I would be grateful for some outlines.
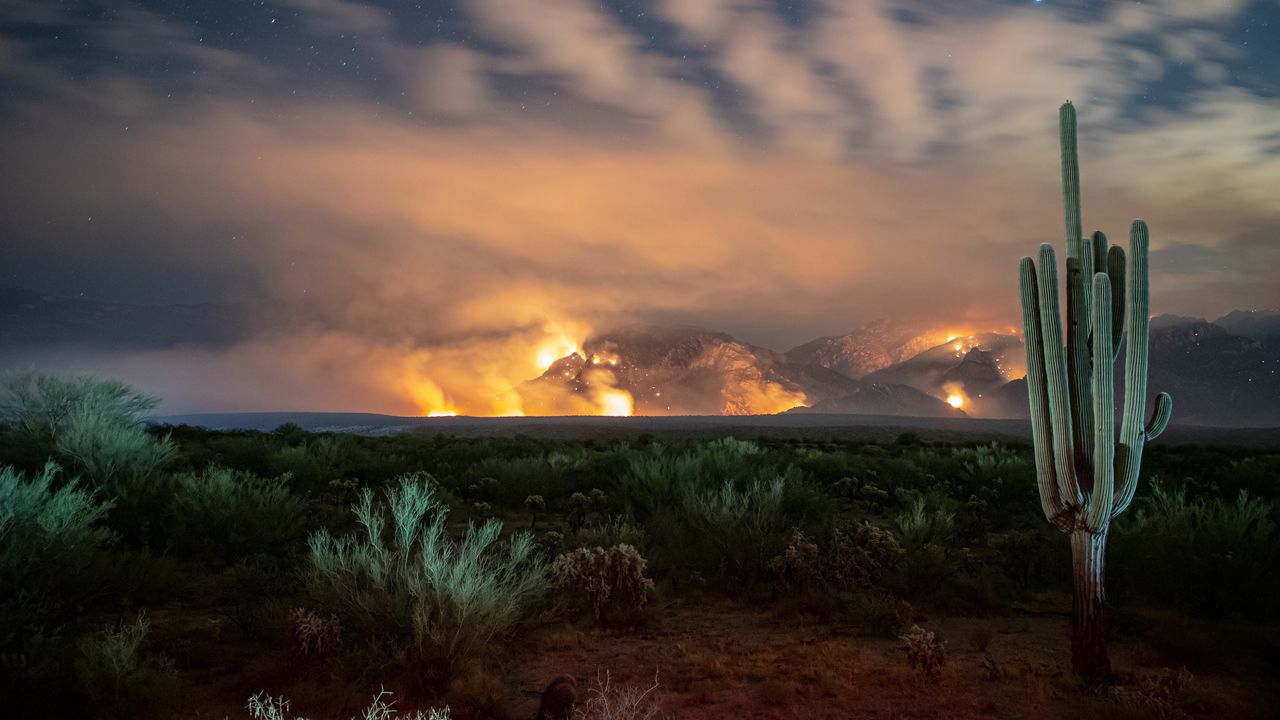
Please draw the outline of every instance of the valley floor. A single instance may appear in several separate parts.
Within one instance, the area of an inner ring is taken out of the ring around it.
[[[947,662],[939,677],[931,679],[910,668],[898,640],[860,635],[855,629],[774,608],[754,609],[726,601],[669,605],[650,613],[647,626],[626,632],[563,624],[540,627],[499,651],[491,669],[460,680],[450,697],[455,717],[532,718],[538,705],[534,692],[558,674],[573,674],[584,689],[603,683],[649,689],[668,717],[695,720],[705,718],[947,718],[1271,718],[1280,713],[1280,691],[1266,678],[1274,676],[1278,628],[1184,620],[1169,614],[1135,619],[1146,631],[1112,643],[1119,682],[1110,688],[1087,688],[1069,674],[1068,618],[1054,610],[1066,600],[1060,597],[1040,608],[1023,608],[1014,615],[984,618],[917,615],[917,620],[947,641]],[[331,683],[323,661],[302,659],[287,653],[217,643],[219,620],[210,617],[208,624],[187,628],[192,652],[209,651],[200,690],[178,716],[189,720],[245,717],[244,700],[259,689],[293,699],[292,711],[315,720],[348,719],[366,705],[379,684]],[[415,707],[415,692],[404,682],[386,684],[397,695],[401,711]],[[185,632],[156,616],[160,633]]]

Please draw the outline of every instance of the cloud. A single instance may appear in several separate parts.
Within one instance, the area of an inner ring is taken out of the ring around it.
[[[0,29],[0,80],[16,91],[3,100],[1,163],[18,179],[0,190],[7,239],[0,261],[52,290],[137,300],[249,302],[279,320],[269,334],[218,350],[93,360],[163,385],[186,409],[223,406],[503,412],[497,396],[540,371],[539,351],[548,343],[580,343],[593,331],[632,321],[683,322],[715,327],[778,349],[882,316],[1006,327],[1017,312],[1012,280],[1017,258],[1061,233],[1055,124],[1058,103],[1074,97],[1081,112],[1086,221],[1122,240],[1130,218],[1141,214],[1153,227],[1156,311],[1211,316],[1240,305],[1275,305],[1280,298],[1270,275],[1280,217],[1271,191],[1280,181],[1280,102],[1242,86],[1208,85],[1239,54],[1219,29],[1240,11],[1240,3],[1119,3],[1091,22],[1038,7],[940,11],[922,3],[907,20],[888,2],[821,3],[800,23],[755,0],[661,1],[638,23],[585,0],[540,2],[537,13],[500,0],[468,2],[462,15],[474,39],[410,39],[404,17],[352,1],[294,0],[288,4],[310,38],[355,34],[381,80],[363,85],[338,76],[307,84],[298,69],[196,39],[190,28],[129,6],[121,23],[88,27],[103,47],[128,54],[134,64],[75,75],[21,34]],[[128,67],[175,60],[197,67],[201,91],[170,94]],[[1191,67],[1175,106],[1138,103],[1149,86]],[[217,395],[190,381],[192,372],[233,391]]]

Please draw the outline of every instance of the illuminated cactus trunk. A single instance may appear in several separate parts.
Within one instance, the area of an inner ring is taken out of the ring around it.
[[[1170,420],[1172,404],[1169,394],[1159,393],[1151,421],[1144,425],[1149,333],[1148,228],[1141,219],[1131,223],[1128,257],[1121,246],[1110,246],[1102,231],[1082,237],[1075,109],[1069,101],[1060,110],[1062,173],[1065,211],[1067,319],[1065,336],[1059,308],[1057,267],[1052,244],[1041,245],[1038,265],[1030,256],[1021,259],[1020,279],[1027,367],[1027,382],[1040,500],[1045,517],[1072,541],[1074,591],[1072,634],[1072,662],[1074,673],[1089,679],[1105,679],[1111,672],[1106,643],[1104,568],[1106,541],[1111,519],[1129,508],[1136,490],[1144,442],[1157,438]],[[1118,442],[1116,436],[1113,368],[1122,345],[1125,349],[1124,402]]]

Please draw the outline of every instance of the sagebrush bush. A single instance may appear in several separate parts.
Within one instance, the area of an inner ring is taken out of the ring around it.
[[[88,409],[94,411],[103,421],[122,426],[138,426],[144,421],[147,414],[158,405],[158,399],[136,391],[125,384],[88,375],[48,375],[29,372],[3,375],[0,379],[0,422],[11,426],[32,439],[53,443],[68,426],[76,412]]]
[[[725,480],[718,490],[686,491],[677,516],[683,530],[676,545],[680,550],[679,558],[709,563],[711,569],[718,569],[734,585],[750,584],[764,577],[769,559],[780,542],[785,519],[781,509],[786,482],[780,477],[769,483],[753,481],[740,491],[732,480]]]
[[[769,477],[777,475],[776,468],[758,466],[764,450],[754,443],[726,438],[699,444],[685,452],[677,453],[656,442],[641,453],[627,457],[626,470],[620,478],[618,490],[623,506],[642,522],[681,502],[687,494],[713,490],[726,480],[745,482],[760,479],[761,471]]]
[[[939,508],[928,510],[926,500],[922,497],[916,497],[911,500],[907,509],[896,516],[895,521],[902,544],[908,547],[922,547],[930,544],[945,545],[951,538],[954,527],[954,514]]]
[[[172,462],[178,455],[176,446],[167,438],[159,439],[152,437],[140,424],[125,424],[118,421],[113,414],[96,407],[83,405],[74,409],[56,435],[55,446],[59,455],[101,487],[105,488],[117,495],[139,492],[135,486],[146,481]]]
[[[56,458],[73,473],[84,476],[114,504],[107,521],[125,540],[139,545],[149,540],[151,521],[161,516],[168,494],[159,472],[177,457],[177,448],[168,437],[154,438],[146,429],[147,415],[159,401],[116,381],[87,376],[61,376],[30,373],[5,376],[0,382],[0,420],[15,429],[26,455],[39,454],[44,458]]]
[[[643,609],[654,586],[653,581],[645,575],[647,562],[633,546],[623,544],[610,547],[580,548],[557,557],[552,565],[552,574],[561,589],[572,596],[583,596],[599,622],[604,625],[616,611],[635,613]]]
[[[171,539],[175,548],[186,553],[211,555],[229,560],[253,553],[279,553],[291,542],[299,540],[305,535],[305,502],[290,492],[286,477],[268,479],[246,472],[211,466],[198,473],[186,473],[175,476],[173,480]]]
[[[160,401],[119,382],[86,375],[63,376],[25,373],[7,375],[0,379],[0,421],[12,427],[30,443],[48,456],[58,456],[74,470],[83,473],[99,486],[124,485],[148,478],[175,458],[178,450],[168,438],[156,439],[146,432],[147,415]]]
[[[66,638],[60,626],[73,620],[81,604],[101,590],[103,580],[95,567],[114,538],[103,521],[111,505],[99,502],[94,493],[80,488],[74,480],[56,487],[57,466],[51,463],[31,479],[9,467],[0,467],[0,677],[8,681],[3,685],[57,677],[67,671]]]
[[[1274,504],[1241,491],[1233,503],[1220,498],[1189,500],[1184,489],[1172,490],[1153,482],[1150,497],[1140,500],[1130,520],[1116,527],[1112,575],[1118,578],[1121,588],[1135,590],[1149,598],[1214,615],[1238,613],[1260,616],[1272,614],[1280,601],[1280,535],[1273,517]]]
[[[110,503],[100,502],[92,491],[81,489],[75,479],[55,488],[54,484],[59,468],[51,462],[40,473],[29,480],[11,467],[0,467],[0,593],[5,597],[20,590],[42,594],[65,592],[76,576],[96,559],[98,550],[112,539],[112,533],[101,523],[110,508]]]
[[[325,529],[312,535],[309,544],[312,552],[307,584],[322,605],[335,611],[345,626],[367,638],[389,642],[394,651],[406,651],[418,668],[443,680],[464,660],[482,650],[492,637],[513,627],[550,587],[547,567],[534,551],[532,536],[521,531],[504,543],[499,543],[502,523],[492,520],[469,528],[460,543],[450,538],[445,530],[446,510],[436,501],[432,486],[419,475],[409,475],[386,492],[384,502],[376,503],[373,491],[366,489],[353,509],[362,530],[354,536],[335,538]]]

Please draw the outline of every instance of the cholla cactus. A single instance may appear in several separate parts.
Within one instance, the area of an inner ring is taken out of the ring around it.
[[[1137,486],[1144,443],[1159,436],[1171,416],[1171,396],[1161,392],[1156,399],[1154,416],[1144,426],[1149,332],[1148,228],[1141,219],[1131,224],[1128,258],[1120,246],[1110,246],[1100,230],[1088,238],[1082,237],[1075,109],[1069,101],[1060,110],[1062,171],[1065,211],[1067,316],[1065,349],[1059,308],[1057,266],[1052,245],[1041,245],[1038,266],[1030,256],[1021,260],[1020,279],[1027,367],[1027,383],[1040,497],[1045,518],[1071,537],[1075,586],[1073,614],[1073,670],[1084,677],[1105,677],[1111,673],[1105,641],[1103,568],[1109,521],[1130,506]],[[1116,439],[1113,366],[1123,346],[1125,350],[1124,405],[1118,444]]]
[[[555,558],[552,569],[553,575],[561,586],[573,592],[585,595],[598,621],[604,624],[611,606],[633,611],[641,610],[648,603],[648,594],[654,587],[653,581],[644,575],[647,563],[637,550],[630,545],[620,544],[606,549],[599,547],[592,549],[580,548]]]
[[[913,624],[909,630],[899,638],[903,644],[903,648],[907,655],[910,666],[914,669],[918,669],[925,675],[929,677],[935,677],[940,674],[946,660],[945,642],[938,639],[935,633]]]

